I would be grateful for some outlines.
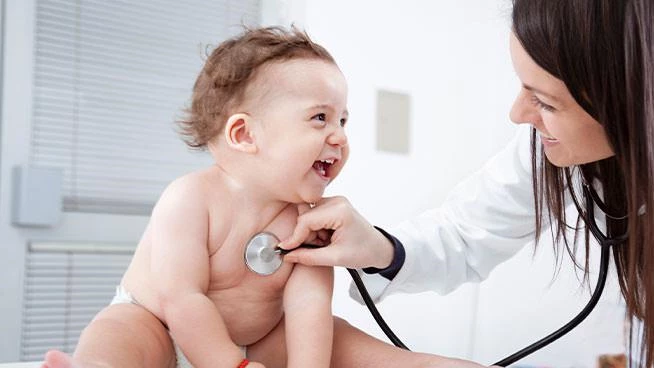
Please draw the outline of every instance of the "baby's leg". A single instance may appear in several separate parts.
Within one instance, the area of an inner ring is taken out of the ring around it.
[[[334,317],[334,336],[331,366],[341,368],[365,368],[370,367],[381,368],[412,367],[419,368],[432,367],[482,368],[482,365],[456,359],[452,359],[429,354],[409,352],[379,340],[355,328],[342,319]],[[281,368],[286,366],[286,348],[282,321],[274,330],[263,339],[248,348],[248,358],[265,364],[266,368]]]
[[[130,304],[118,304],[109,306],[100,312],[88,326],[83,331],[74,354],[72,358],[58,351],[52,351],[47,353],[42,367],[53,368],[76,367],[114,367],[118,368],[143,367],[165,367],[174,368],[176,364],[175,352],[168,332],[161,322],[152,314],[141,306]]]

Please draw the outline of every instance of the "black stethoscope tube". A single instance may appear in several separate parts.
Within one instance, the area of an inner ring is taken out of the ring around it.
[[[600,269],[597,284],[590,300],[581,312],[565,325],[556,331],[542,339],[507,357],[493,364],[497,366],[505,367],[512,364],[555,341],[573,329],[587,317],[596,305],[602,293],[606,281],[608,270],[610,255],[610,246],[603,246],[601,254]],[[386,323],[380,314],[356,270],[348,268],[350,274],[366,305],[374,319],[392,343],[396,346],[406,350],[410,350],[394,333]]]
[[[505,367],[548,345],[569,332],[582,322],[590,313],[594,308],[600,298],[607,279],[610,255],[610,246],[602,246],[600,265],[600,270],[596,287],[589,301],[582,311],[569,322],[561,328],[542,339],[511,355],[493,364],[497,366]]]
[[[371,314],[379,326],[393,344],[396,346],[406,350],[410,350],[394,333],[386,323],[377,309],[363,282],[356,270],[349,268],[346,269],[350,274],[356,286]]]
[[[595,307],[600,298],[607,279],[610,257],[610,247],[625,242],[627,238],[626,234],[613,238],[608,237],[599,230],[594,219],[594,203],[601,207],[602,203],[592,189],[588,186],[584,186],[584,195],[586,203],[586,212],[583,218],[590,231],[601,245],[601,252],[600,267],[597,284],[589,301],[579,314],[575,316],[572,320],[554,332],[517,352],[493,364],[496,366],[505,367],[516,362],[553,342],[569,332],[583,321]],[[376,307],[357,271],[347,268],[367,307],[375,320],[385,334],[394,345],[403,349],[410,350],[393,332],[383,319]]]

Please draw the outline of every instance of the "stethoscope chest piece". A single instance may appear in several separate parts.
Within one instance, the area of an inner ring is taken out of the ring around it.
[[[274,234],[266,232],[262,232],[253,236],[246,245],[245,252],[245,263],[250,270],[260,275],[270,275],[280,268],[282,264],[282,257],[277,247],[280,241]]]

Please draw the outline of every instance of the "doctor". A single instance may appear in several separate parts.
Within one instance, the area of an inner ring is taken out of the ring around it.
[[[332,265],[363,269],[366,285],[377,300],[396,292],[418,292],[429,290],[445,293],[465,282],[484,279],[495,266],[508,258],[551,225],[558,247],[571,247],[574,240],[565,237],[566,225],[583,224],[584,209],[577,208],[580,217],[566,218],[565,207],[574,204],[573,197],[582,203],[580,186],[587,185],[600,194],[604,215],[598,219],[606,224],[605,232],[611,237],[628,236],[628,240],[612,249],[617,273],[629,315],[642,319],[643,327],[641,364],[650,368],[654,363],[654,255],[654,69],[654,3],[650,0],[514,0],[513,25],[510,47],[513,65],[523,86],[510,112],[511,121],[525,126],[508,146],[474,175],[457,187],[443,206],[402,223],[388,233],[374,228],[342,197],[326,198],[300,216],[294,234],[279,245],[290,250],[303,242],[329,245],[319,249],[299,249],[285,256],[285,261],[316,265]],[[579,234],[588,247],[588,229]]]

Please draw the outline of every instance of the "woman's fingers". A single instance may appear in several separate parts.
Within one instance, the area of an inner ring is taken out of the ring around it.
[[[279,247],[285,249],[293,249],[304,243],[320,245],[327,244],[331,237],[331,233],[339,227],[341,223],[338,217],[343,216],[339,211],[337,206],[331,204],[339,200],[345,200],[338,197],[334,197],[321,200],[312,210],[308,205],[302,205],[298,206],[299,215],[296,226],[291,236],[280,242]],[[319,240],[319,243],[314,242]]]
[[[313,249],[299,248],[291,252],[284,255],[284,260],[288,262],[297,263],[312,266],[332,266],[336,263],[334,258],[334,254],[333,250],[327,247]]]
[[[285,255],[285,261],[311,265],[340,266],[352,268],[375,267],[382,268],[386,266],[392,261],[393,251],[392,243],[370,225],[365,218],[358,213],[345,198],[341,197],[324,198],[312,208],[302,208],[292,235],[278,245],[283,249],[295,249],[303,243],[325,246],[318,249],[297,249]]]
[[[318,237],[318,232],[323,230],[323,225],[319,218],[315,218],[300,220],[305,215],[301,215],[298,219],[298,222],[292,234],[286,239],[280,242],[278,246],[283,249],[293,249],[299,246],[303,243],[307,243],[314,244],[314,242]]]

